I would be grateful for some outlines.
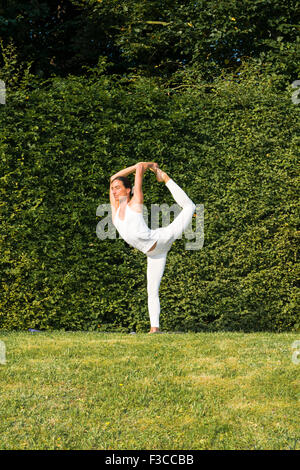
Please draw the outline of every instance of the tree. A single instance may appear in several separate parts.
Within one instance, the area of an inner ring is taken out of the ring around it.
[[[146,76],[158,76],[164,79],[189,67],[196,67],[206,80],[211,80],[213,76],[219,75],[224,68],[237,68],[246,56],[269,62],[276,62],[278,67],[289,80],[299,74],[299,12],[297,0],[246,0],[242,2],[235,0],[224,1],[212,0],[208,1],[204,0],[183,2],[179,0],[77,0],[31,0],[27,2],[13,0],[1,9],[0,36],[6,41],[12,38],[21,54],[21,60],[34,60],[34,70],[47,76],[51,75],[84,74],[84,66],[95,66],[100,56],[106,57],[112,65],[107,72],[123,74],[130,72],[140,73]]]

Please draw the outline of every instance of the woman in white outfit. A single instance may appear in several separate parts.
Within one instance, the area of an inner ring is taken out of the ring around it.
[[[147,280],[148,308],[151,326],[150,333],[160,333],[159,322],[160,311],[159,288],[166,264],[167,254],[175,240],[180,237],[189,224],[195,211],[195,204],[177,184],[164,172],[158,166],[156,162],[140,162],[121,171],[110,177],[110,200],[112,212],[112,220],[120,235],[127,243],[144,253],[147,257]],[[152,230],[146,224],[143,217],[143,206],[144,198],[142,188],[143,175],[148,168],[156,174],[157,181],[164,182],[178,205],[182,207],[182,211],[177,216],[172,223],[167,226]],[[131,184],[127,176],[135,171],[134,195],[130,199]]]

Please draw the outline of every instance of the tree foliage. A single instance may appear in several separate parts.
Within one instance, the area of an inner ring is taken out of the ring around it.
[[[106,57],[111,64],[110,72],[123,74],[135,71],[144,75],[168,78],[188,66],[197,65],[206,80],[211,80],[225,68],[237,68],[246,57],[252,57],[273,63],[274,59],[278,68],[283,64],[285,77],[297,74],[299,65],[299,2],[295,0],[246,0],[242,2],[235,0],[224,1],[214,0],[183,1],[179,0],[68,0],[55,1],[50,0],[10,0],[0,12],[0,35],[6,46],[10,39],[14,41],[22,61],[33,61],[33,71],[48,78],[51,74],[65,76],[69,73],[82,75],[85,66],[96,66],[99,56]]]
[[[1,52],[0,79],[6,83],[6,105],[0,105],[0,250],[1,254],[0,329],[49,329],[145,331],[149,326],[146,283],[147,258],[118,238],[101,240],[96,237],[97,206],[109,203],[109,176],[139,161],[155,161],[183,188],[196,204],[204,204],[204,244],[202,250],[186,250],[186,237],[176,241],[168,255],[166,268],[160,290],[162,328],[198,331],[203,330],[284,331],[299,330],[298,289],[299,262],[297,249],[299,242],[298,178],[296,160],[299,143],[299,105],[291,99],[294,90],[291,85],[299,76],[297,2],[261,1],[198,2],[122,0],[52,2],[46,1],[2,2],[0,22]],[[151,204],[174,203],[170,192],[148,172],[144,179],[145,205],[150,209]]]
[[[203,250],[185,250],[185,238],[176,241],[170,253],[161,287],[161,324],[167,328],[199,330],[228,329],[286,331],[300,326],[297,310],[297,268],[298,215],[295,196],[297,184],[296,161],[298,107],[291,102],[291,87],[279,94],[271,76],[255,64],[241,66],[238,76],[226,73],[212,84],[208,94],[205,87],[183,87],[175,93],[159,85],[159,80],[142,77],[119,80],[117,76],[107,76],[103,67],[84,77],[53,78],[42,89],[10,91],[6,105],[1,110],[1,268],[2,278],[0,324],[1,328],[130,329],[144,330],[148,322],[146,283],[146,256],[124,244],[124,240],[98,240],[95,231],[98,220],[95,214],[97,206],[108,202],[109,176],[119,169],[143,160],[157,161],[190,196],[196,204],[204,204],[205,236]],[[174,202],[164,185],[159,185],[150,171],[144,181],[145,205]]]

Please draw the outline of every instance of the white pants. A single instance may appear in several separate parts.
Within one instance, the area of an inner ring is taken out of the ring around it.
[[[196,207],[194,203],[178,185],[170,178],[166,184],[177,204],[182,207],[182,211],[178,215],[171,224],[165,227],[159,228],[159,239],[154,250],[147,252],[147,282],[148,304],[148,308],[150,319],[151,327],[159,327],[160,306],[159,295],[159,288],[164,271],[166,263],[167,254],[175,240],[180,237],[190,223]]]

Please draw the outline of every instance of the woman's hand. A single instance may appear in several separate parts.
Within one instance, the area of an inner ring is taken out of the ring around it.
[[[159,170],[159,167],[157,163],[153,162],[152,161],[152,166],[148,168],[156,174],[157,170],[158,168]]]
[[[158,169],[158,164],[155,162],[138,162],[135,167],[142,166],[144,170],[145,171],[148,169],[156,171],[157,167]]]

